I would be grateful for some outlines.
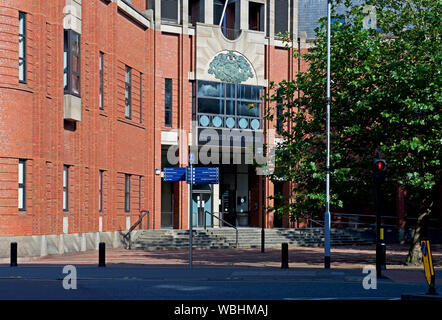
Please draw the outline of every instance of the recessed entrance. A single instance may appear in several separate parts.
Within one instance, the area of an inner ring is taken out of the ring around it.
[[[210,185],[195,185],[192,194],[192,209],[193,217],[192,215],[193,223],[193,227],[212,227],[212,216],[208,213],[212,213],[213,201],[212,189]]]

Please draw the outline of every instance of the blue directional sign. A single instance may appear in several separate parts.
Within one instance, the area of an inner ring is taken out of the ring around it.
[[[217,167],[193,167],[192,178],[191,176],[191,172],[190,167],[187,167],[186,176],[186,181],[189,185],[190,183],[195,184],[218,184],[219,182],[219,168]]]
[[[166,181],[182,181],[186,180],[186,168],[184,167],[167,167],[163,169],[164,175],[163,180]]]

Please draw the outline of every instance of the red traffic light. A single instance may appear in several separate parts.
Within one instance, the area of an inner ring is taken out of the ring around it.
[[[375,171],[385,171],[386,167],[386,163],[385,160],[381,159],[376,159],[374,162],[374,167]]]
[[[380,170],[384,169],[383,168],[383,163],[382,162],[378,162],[377,164],[377,168]]]

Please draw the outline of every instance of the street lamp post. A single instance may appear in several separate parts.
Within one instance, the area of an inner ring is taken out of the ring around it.
[[[330,76],[330,56],[331,28],[331,0],[328,0],[327,7],[327,98],[327,105],[326,109],[327,117],[326,123],[327,139],[327,147],[326,170],[326,208],[324,220],[324,267],[329,270],[331,261],[330,258],[330,213],[329,209],[330,195],[330,141]]]

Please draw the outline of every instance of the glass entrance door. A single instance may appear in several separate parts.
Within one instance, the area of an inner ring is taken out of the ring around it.
[[[195,190],[197,191],[193,191],[192,197],[193,215],[192,220],[193,218],[193,227],[212,227],[212,216],[205,211],[212,213],[212,195],[211,190],[209,194],[206,190],[202,191]]]

